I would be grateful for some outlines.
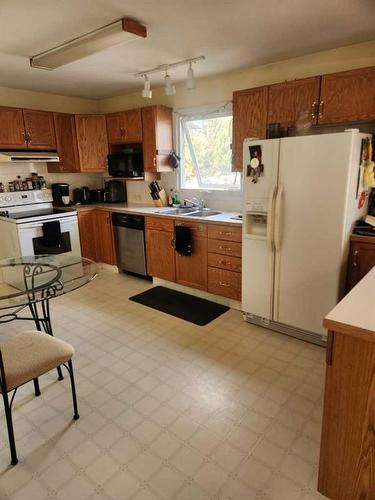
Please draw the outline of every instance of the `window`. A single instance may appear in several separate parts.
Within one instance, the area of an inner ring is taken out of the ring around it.
[[[232,153],[231,149],[232,135],[232,113],[222,106],[221,111],[208,111],[190,116],[182,115],[179,119],[179,153],[181,157],[180,182],[180,188],[185,189],[240,189],[240,175],[231,171],[232,165]]]

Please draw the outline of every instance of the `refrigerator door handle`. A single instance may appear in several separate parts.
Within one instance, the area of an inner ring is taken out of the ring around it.
[[[267,214],[267,245],[270,251],[274,251],[274,205],[276,190],[276,186],[274,186],[271,194],[268,201]]]
[[[275,215],[276,213],[275,222],[275,246],[276,252],[279,252],[281,248],[281,240],[282,236],[281,233],[281,221],[282,199],[284,190],[284,186],[279,186],[279,188],[276,196],[275,209]]]

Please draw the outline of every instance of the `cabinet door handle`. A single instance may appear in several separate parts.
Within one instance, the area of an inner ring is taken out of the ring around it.
[[[172,239],[171,241],[171,245],[174,249],[175,247],[175,239]]]
[[[311,109],[312,107],[311,114],[311,118],[314,119],[316,118],[316,111],[317,103],[315,100],[312,104]]]
[[[324,114],[324,101],[320,101],[319,106],[319,118],[322,118]]]
[[[153,166],[156,167],[156,156],[154,156],[153,159]]]
[[[24,141],[23,141],[26,145],[27,143],[27,137],[26,133],[22,133],[22,134]]]
[[[355,250],[353,256],[353,267],[357,267],[358,265],[358,252],[359,254],[358,250]]]
[[[230,287],[230,283],[226,282],[219,281],[219,285],[225,287]]]

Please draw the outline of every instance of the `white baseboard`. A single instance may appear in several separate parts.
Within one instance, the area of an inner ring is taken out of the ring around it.
[[[235,300],[220,296],[212,294],[206,291],[196,289],[189,287],[183,285],[158,278],[153,278],[153,286],[163,286],[192,295],[209,300],[234,309],[241,310],[241,302]]]

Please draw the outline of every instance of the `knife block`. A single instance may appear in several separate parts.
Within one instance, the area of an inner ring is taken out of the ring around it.
[[[160,207],[166,207],[168,206],[168,202],[166,193],[164,189],[161,189],[159,192],[159,199],[157,200],[153,200],[155,206]]]

